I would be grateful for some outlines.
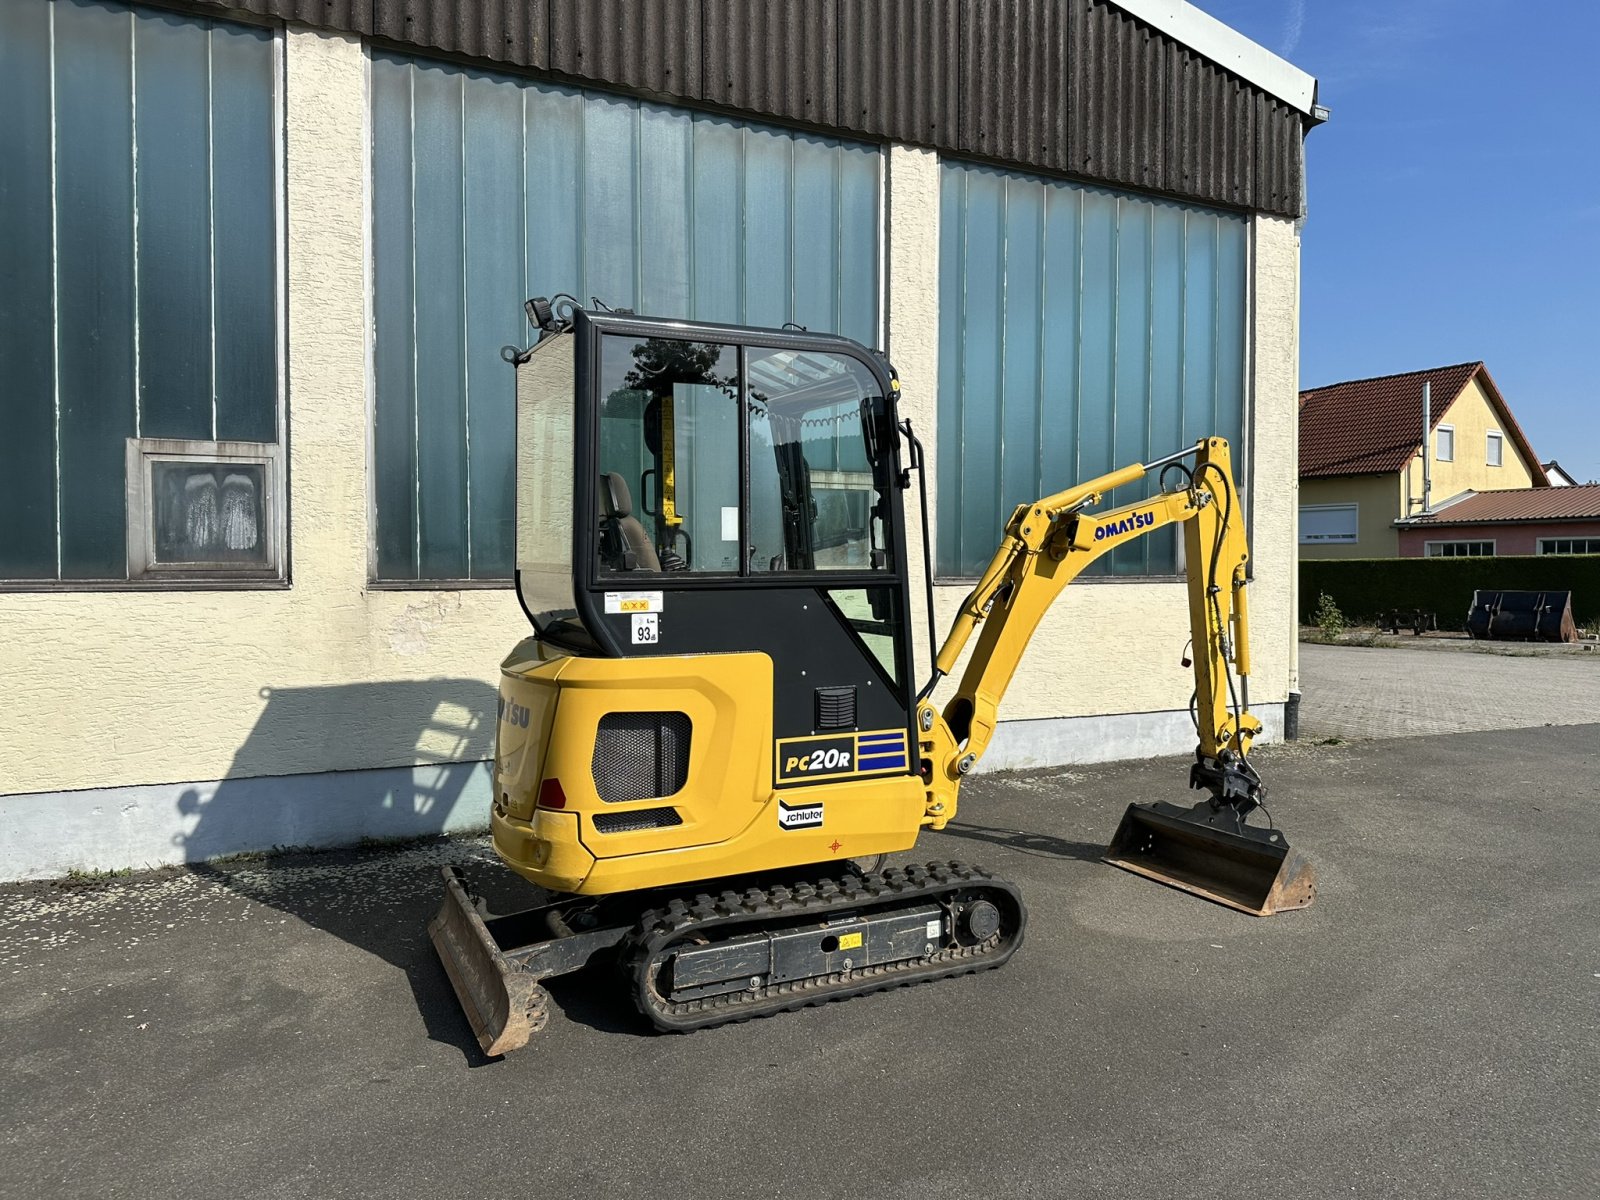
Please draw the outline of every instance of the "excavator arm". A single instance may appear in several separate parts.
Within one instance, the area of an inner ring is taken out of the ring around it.
[[[942,830],[956,814],[960,782],[981,759],[994,734],[1001,702],[1045,612],[1064,588],[1102,555],[1170,524],[1183,525],[1197,744],[1189,785],[1210,795],[1188,812],[1169,805],[1131,806],[1108,854],[1109,861],[1257,914],[1311,903],[1310,867],[1287,861],[1289,848],[1279,832],[1246,825],[1245,818],[1264,799],[1264,788],[1247,756],[1262,723],[1248,711],[1249,672],[1247,574],[1249,554],[1228,444],[1222,438],[1205,438],[1194,446],[1148,464],[1134,464],[1015,509],[992,560],[965,601],[935,659],[933,675],[918,700],[917,722],[926,800],[923,825]],[[1149,471],[1160,471],[1164,487],[1156,496],[1103,512],[1091,512],[1111,490],[1140,481]],[[940,710],[928,698],[939,680],[952,673],[976,633],[976,643],[954,694]],[[1218,873],[1217,855],[1230,861]]]

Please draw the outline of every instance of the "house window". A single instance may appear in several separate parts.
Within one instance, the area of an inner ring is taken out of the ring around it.
[[[777,327],[789,321],[879,344],[879,237],[882,152],[872,146],[383,52],[372,52],[370,73],[375,414],[373,435],[374,579],[401,584],[510,580],[514,566],[514,373],[500,358],[501,347],[529,340],[522,301],[559,292],[656,315]]]
[[[1250,458],[1243,444],[1249,223],[1235,214],[948,160],[941,165],[940,319],[937,562],[939,576],[972,577],[988,565],[1000,531],[1015,506],[1135,462],[1146,462],[1212,435],[1228,439],[1242,492]],[[1118,547],[1091,565],[1088,573],[1127,576],[1172,574],[1178,570],[1175,530],[1163,529]],[[1107,496],[1107,507],[1137,501],[1159,485],[1154,473]]]
[[[1492,431],[1487,433],[1486,448],[1486,461],[1488,466],[1497,467],[1502,466],[1503,450],[1503,437],[1501,433]]]
[[[1299,544],[1355,544],[1358,540],[1358,505],[1302,505],[1299,511]]]
[[[279,580],[283,578],[283,520],[280,447],[266,443],[185,441],[168,439],[128,439],[126,445],[128,578],[143,580]]]
[[[1454,453],[1454,426],[1440,425],[1436,432],[1436,452],[1435,456],[1438,461],[1453,461]]]
[[[1491,541],[1431,541],[1425,543],[1425,557],[1470,557],[1491,556],[1495,555],[1495,542]]]
[[[0,444],[0,586],[37,587],[152,578],[128,559],[127,439],[192,439],[272,444],[280,441],[280,226],[276,39],[271,29],[101,0],[5,0],[0,5],[0,113],[4,113],[4,182],[0,184],[0,405],[6,417]]]
[[[1539,538],[1537,545],[1537,553],[1541,555],[1552,554],[1600,554],[1600,538]]]

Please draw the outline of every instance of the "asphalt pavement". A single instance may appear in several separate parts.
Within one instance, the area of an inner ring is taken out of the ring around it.
[[[0,889],[0,1002],[6,1066],[0,1089],[0,1193],[8,1197],[908,1197],[1594,1197],[1600,1194],[1600,782],[1600,725],[1265,749],[1258,755],[1276,821],[1321,872],[1316,906],[1264,920],[1244,916],[1101,864],[1096,857],[1128,800],[1184,799],[1185,763],[1165,760],[970,780],[957,823],[907,857],[974,861],[1019,881],[1031,911],[1026,943],[1004,969],[685,1036],[652,1035],[603,971],[555,982],[552,1024],[519,1053],[488,1062],[478,1052],[423,930],[439,899],[438,865],[457,861],[502,898],[518,887],[477,840],[214,865],[83,885],[23,884]]]

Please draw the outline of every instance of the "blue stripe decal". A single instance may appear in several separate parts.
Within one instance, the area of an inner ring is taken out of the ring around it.
[[[892,767],[904,767],[906,762],[904,754],[895,754],[893,755],[871,756],[861,756],[858,760],[858,768],[865,770],[871,770]]]
[[[863,748],[904,747],[904,735],[896,734],[888,737],[878,736],[869,737],[865,736],[858,737],[858,744]]]

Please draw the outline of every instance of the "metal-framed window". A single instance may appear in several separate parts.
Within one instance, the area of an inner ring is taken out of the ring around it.
[[[281,581],[284,577],[284,497],[280,446],[271,443],[219,442],[129,438],[126,447],[128,577],[136,581],[176,580],[247,583],[255,581]]]
[[[1570,538],[1540,538],[1537,542],[1537,553],[1541,555],[1554,554],[1600,554],[1600,537],[1586,538],[1580,537]]]
[[[1496,431],[1489,431],[1486,435],[1486,464],[1491,467],[1501,467],[1503,460],[1503,437],[1501,433]]]
[[[501,347],[527,341],[522,301],[559,292],[653,315],[778,327],[790,321],[875,344],[879,335],[881,148],[387,52],[369,56],[371,107],[373,372],[371,577],[380,587],[503,585],[513,574],[514,372],[500,358]]]
[[[1302,505],[1299,510],[1299,543],[1303,545],[1342,544],[1354,544],[1358,543],[1359,509],[1357,504],[1341,505]]]
[[[1472,541],[1463,540],[1459,541],[1425,541],[1425,557],[1478,557],[1495,556],[1495,540],[1482,540]]]
[[[1250,450],[1246,444],[1250,234],[1249,220],[1237,214],[947,159],[941,166],[940,333],[938,444],[937,575],[966,579],[982,570],[1013,507],[1055,490],[1217,435],[1231,442],[1236,476],[1247,501]],[[1090,574],[1125,576],[1169,575],[1179,570],[1176,531],[1165,529],[1114,550],[1091,567]],[[1148,494],[1154,480],[1117,489],[1107,503],[1123,504]]]
[[[129,438],[277,443],[283,430],[282,41],[274,28],[106,0],[8,0],[0,6],[0,104],[5,181],[0,193],[0,375],[4,382],[4,433],[0,444],[0,589],[155,586],[165,577],[129,570],[126,447]]]
[[[1454,425],[1439,425],[1436,430],[1435,443],[1435,457],[1437,461],[1454,461]]]

